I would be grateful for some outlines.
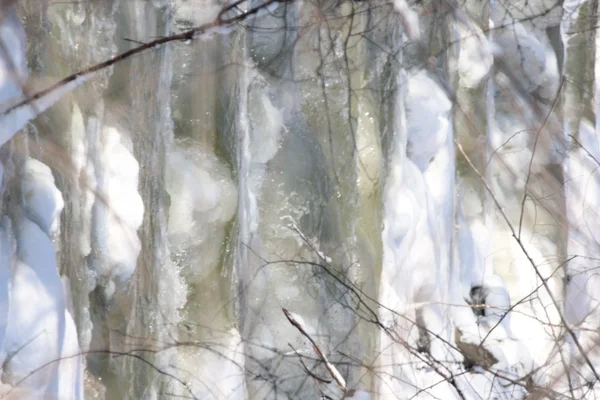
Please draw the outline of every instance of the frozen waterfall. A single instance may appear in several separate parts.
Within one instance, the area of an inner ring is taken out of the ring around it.
[[[0,399],[405,399],[593,399],[600,394],[600,115],[598,0],[533,1],[281,0],[101,0],[66,2],[50,0],[0,0]]]

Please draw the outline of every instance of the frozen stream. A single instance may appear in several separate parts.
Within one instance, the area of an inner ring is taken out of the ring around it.
[[[600,171],[600,53],[596,54],[599,0],[432,1],[243,1],[220,15],[229,3],[206,0],[98,0],[75,2],[51,0],[4,0],[0,10],[0,399],[322,399],[594,399],[600,395]],[[142,45],[207,24],[192,40],[173,40],[40,92],[58,80]]]

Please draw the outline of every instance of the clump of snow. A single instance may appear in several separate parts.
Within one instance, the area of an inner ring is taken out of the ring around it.
[[[408,78],[407,118],[408,144],[408,155],[421,171],[425,171],[434,157],[442,147],[446,141],[450,132],[450,122],[447,116],[452,104],[443,91],[424,71],[420,71]]]
[[[358,390],[350,392],[346,395],[345,399],[350,400],[371,400],[371,397],[369,393],[363,390]]]
[[[211,0],[177,0],[173,2],[174,20],[178,23],[196,27],[212,22],[216,19],[222,6]]]
[[[394,7],[399,14],[401,19],[401,22],[404,28],[405,33],[408,38],[412,40],[418,40],[420,37],[420,31],[419,16],[416,11],[412,10],[407,3],[406,0],[394,0]]]
[[[58,397],[82,399],[82,365],[76,329],[71,315],[65,306],[71,299],[66,299],[62,282],[58,274],[53,245],[47,233],[38,225],[27,218],[27,214],[32,214],[47,228],[56,224],[58,194],[41,163],[30,159],[25,164],[25,168],[36,170],[41,173],[24,184],[36,200],[23,205],[24,213],[16,216],[16,255],[10,251],[10,238],[13,234],[10,223],[6,217],[2,220],[2,250],[8,250],[1,266],[10,276],[8,287],[0,289],[2,298],[8,299],[8,321],[2,354],[3,365],[2,376],[3,383],[31,389],[36,396],[54,395]],[[10,260],[12,254],[15,261]]]
[[[180,378],[185,382],[189,382],[188,388],[184,389],[174,384],[174,388],[184,397],[189,397],[191,393],[195,398],[211,400],[225,399],[242,400],[248,398],[246,391],[244,368],[245,363],[244,344],[237,329],[231,329],[220,333],[210,339],[211,348],[207,349],[202,346],[187,346],[183,349],[174,348],[166,350],[156,366]]]
[[[137,232],[142,223],[144,207],[141,197],[138,192],[138,180],[139,166],[137,161],[130,151],[131,145],[125,133],[121,132],[114,127],[107,126],[102,129],[100,156],[95,170],[97,179],[96,200],[93,210],[94,229],[93,234],[93,247],[97,260],[94,266],[100,282],[107,285],[107,295],[110,296],[115,283],[125,284],[131,276],[135,268],[141,245]]]
[[[466,27],[459,25],[458,29],[461,34],[460,49],[458,59],[458,72],[460,80],[460,85],[466,88],[477,88],[488,75],[493,63],[493,58],[491,48],[484,34],[480,28],[474,26]]]
[[[166,177],[166,186],[171,198],[168,226],[169,239],[173,254],[182,268],[184,274],[194,281],[200,281],[219,264],[226,226],[233,217],[237,209],[237,190],[232,181],[228,168],[212,154],[202,151],[200,146],[189,140],[177,141],[168,155]]]
[[[516,78],[521,86],[526,90],[530,91],[541,85],[545,78],[546,64],[547,59],[546,54],[546,47],[532,33],[527,31],[521,24],[515,24],[509,29],[503,29],[493,36],[496,47],[501,50],[497,56],[502,57],[506,67]]]
[[[266,93],[261,93],[259,98],[262,106],[263,112],[254,116],[252,124],[261,131],[261,137],[265,140],[259,140],[252,141],[250,150],[252,153],[252,160],[258,163],[266,163],[272,159],[279,150],[282,132],[285,128],[284,123],[283,111],[275,107]]]
[[[30,220],[35,222],[46,234],[50,236],[56,231],[58,223],[58,217],[62,210],[64,205],[63,199],[61,194],[54,184],[54,178],[49,167],[37,160],[28,157],[22,168],[20,177],[22,202],[27,216]]]
[[[452,334],[445,305],[451,296],[448,277],[450,267],[449,250],[453,212],[447,206],[452,195],[452,158],[451,126],[448,122],[449,101],[438,86],[424,72],[408,78],[406,126],[409,148],[404,151],[401,132],[397,134],[384,193],[385,214],[383,235],[384,255],[379,301],[404,317],[397,316],[385,309],[380,310],[383,323],[393,329],[410,345],[415,346],[419,339],[414,325],[418,317],[426,330],[436,336],[430,336],[430,354],[435,358],[448,359],[449,351],[441,339],[448,343]],[[384,373],[389,373],[392,379],[383,378],[378,390],[385,394],[402,393],[407,396],[417,395],[417,387],[427,387],[427,383],[435,379],[435,374],[421,373],[409,368],[391,368],[384,365],[406,365],[415,360],[414,355],[384,335],[380,338],[382,352],[380,359]],[[442,391],[442,398],[451,398],[453,391],[443,385],[432,392]],[[423,99],[425,106],[412,107],[414,99]],[[403,125],[402,116],[399,112],[399,126]]]

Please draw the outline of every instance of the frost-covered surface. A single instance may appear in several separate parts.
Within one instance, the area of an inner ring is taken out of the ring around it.
[[[137,190],[139,167],[137,161],[131,152],[132,145],[127,134],[120,132],[113,127],[105,126],[100,136],[98,144],[101,148],[95,168],[95,189],[98,195],[92,213],[93,224],[92,246],[96,261],[94,272],[100,284],[106,287],[106,296],[111,297],[115,289],[115,284],[125,285],[133,274],[141,247],[137,232],[141,225],[144,211],[144,206],[141,198]]]
[[[37,398],[49,395],[72,398],[83,398],[82,372],[83,364],[72,314],[66,307],[70,301],[69,292],[65,292],[55,261],[55,252],[49,235],[63,207],[63,199],[54,185],[54,180],[48,167],[34,159],[25,159],[21,171],[21,200],[11,218],[5,216],[2,221],[2,244],[3,260],[2,267],[7,285],[3,287],[2,297],[9,308],[3,319],[2,383],[14,387],[14,398]],[[13,389],[9,389],[6,393],[12,393]],[[29,389],[22,393],[23,388]]]
[[[5,48],[0,54],[0,398],[41,398],[160,399],[172,397],[207,399],[325,399],[456,399],[595,398],[600,392],[598,237],[600,142],[598,138],[598,56],[594,51],[597,1],[446,2],[434,5],[398,0],[390,3],[345,1],[331,6],[307,1],[272,3],[241,26],[225,27],[192,43],[173,43],[120,62],[92,76],[83,76],[25,106],[10,108],[23,99],[22,83],[60,77],[177,30],[213,22],[223,4],[208,0],[75,2],[66,4],[23,0],[0,14],[0,36]],[[230,15],[258,5],[240,3]]]
[[[3,215],[0,223],[1,285],[0,355],[2,387],[0,393],[5,398],[32,399],[50,397],[83,399],[83,361],[73,317],[67,305],[72,302],[69,290],[65,291],[57,266],[52,238],[59,226],[59,217],[64,206],[63,197],[57,188],[50,168],[37,160],[17,152],[3,159],[2,178],[0,193],[12,192],[15,197],[10,201],[3,201]],[[0,59],[0,97],[4,103],[1,120],[0,144],[3,144],[25,126],[31,118],[46,109],[80,82],[76,81],[51,94],[38,99],[34,104],[12,109],[8,108],[22,99],[22,86],[28,74],[25,57],[25,32],[14,7],[4,7],[0,24],[0,37],[2,48]]]

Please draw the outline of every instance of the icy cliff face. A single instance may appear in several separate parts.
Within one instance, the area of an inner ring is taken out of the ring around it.
[[[84,74],[26,103],[23,98],[63,77],[155,39],[253,10],[259,3],[241,3],[219,18],[223,4],[206,0],[61,2],[20,1],[0,3],[0,398],[255,399],[314,398],[387,399],[438,398],[445,399],[594,398],[600,391],[598,337],[598,170],[600,154],[596,71],[600,68],[594,50],[597,3],[591,0],[520,2],[343,2],[327,4],[305,1],[274,3],[234,25],[145,51],[92,74]]]
[[[70,306],[72,302],[68,279],[59,276],[52,239],[59,228],[59,218],[64,206],[63,198],[56,186],[51,168],[28,155],[26,138],[24,144],[11,143],[4,145],[1,186],[3,215],[0,225],[1,281],[0,296],[2,300],[0,325],[1,395],[6,398],[43,398],[48,396],[72,398],[82,398],[84,361],[79,348],[77,333]],[[5,110],[17,103],[23,94],[22,85],[28,74],[25,57],[25,33],[14,7],[7,7],[2,13],[0,24],[0,36],[3,46],[0,69],[0,94]],[[60,97],[61,92],[40,98],[33,106],[18,107],[2,114],[0,140],[3,144],[25,126],[31,118],[48,107]],[[65,93],[68,87],[60,90]]]

